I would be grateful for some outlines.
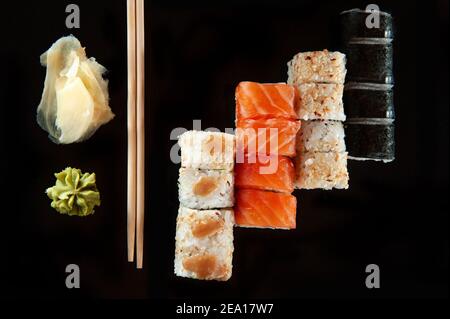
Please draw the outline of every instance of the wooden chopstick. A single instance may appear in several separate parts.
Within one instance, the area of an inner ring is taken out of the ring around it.
[[[127,124],[128,128],[128,161],[127,184],[127,237],[128,261],[133,262],[134,258],[136,223],[136,177],[137,173],[136,168],[136,144],[137,140],[136,131],[136,49],[136,0],[127,0],[127,40],[128,86],[127,116],[128,120]]]
[[[136,259],[138,269],[142,269],[143,265],[144,226],[145,191],[145,107],[145,53],[144,0],[136,0],[137,34],[137,91],[137,208],[136,212],[137,216],[136,220],[137,224],[136,231]]]

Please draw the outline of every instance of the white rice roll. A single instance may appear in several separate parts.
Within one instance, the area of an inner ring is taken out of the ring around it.
[[[179,172],[179,199],[182,206],[194,209],[226,208],[234,206],[234,173],[223,170],[201,170],[189,168],[181,168]]]
[[[297,143],[297,150],[300,152],[344,152],[346,151],[344,126],[342,122],[334,121],[303,121],[301,128],[298,134]]]
[[[202,169],[220,169],[230,171],[232,171],[234,166],[235,150],[235,139],[234,135],[224,133],[197,131],[188,131],[180,136],[178,142],[181,148],[181,163],[182,167]]]
[[[226,281],[231,277],[232,271],[232,260],[234,248],[233,243],[234,211],[230,209],[214,210],[193,210],[188,208],[180,207],[177,220],[174,271],[177,276],[203,280],[211,280]]]

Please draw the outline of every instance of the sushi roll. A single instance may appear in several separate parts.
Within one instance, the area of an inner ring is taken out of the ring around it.
[[[289,194],[270,192],[248,189],[243,189],[236,192],[236,202],[235,213],[236,225],[240,227],[261,228],[284,229],[296,229],[296,197]]]
[[[174,271],[177,276],[203,280],[212,280],[225,281],[230,278],[232,273],[233,239],[234,213],[232,209],[212,210],[207,210],[201,211],[180,207],[177,220]]]
[[[299,130],[301,125],[300,121],[294,121],[281,118],[275,118],[271,119],[256,119],[238,120],[236,134],[237,154],[250,153],[268,154],[292,157],[295,157],[296,152],[295,147],[295,142],[297,133]]]
[[[361,83],[354,83],[356,82],[346,84],[344,92],[344,104],[345,112],[349,119],[362,118],[379,118],[394,119],[395,117],[393,95],[393,85],[387,84]]]
[[[327,49],[322,51],[306,52],[296,54],[292,60],[288,62],[288,84],[297,85],[304,83],[309,83],[313,82],[318,83],[327,83],[344,84],[346,73],[346,59],[345,55],[339,52],[329,52]]]
[[[234,166],[235,148],[235,144],[234,135],[223,133],[196,131],[188,131],[180,136],[178,142],[181,148],[181,167],[201,169],[215,169],[232,171]]]
[[[347,158],[348,154],[345,152],[330,152],[326,153],[320,152],[306,152],[304,153],[300,153],[297,157],[296,169],[297,173],[296,180],[296,188],[301,189],[322,189],[329,190],[334,188],[339,189],[348,189],[349,176],[347,168]]]
[[[298,117],[302,120],[312,120],[316,119],[345,121],[346,117],[344,112],[343,101],[343,96],[344,84],[307,83],[298,84],[299,99],[297,104],[296,102],[296,110]]]
[[[344,127],[342,122],[336,121],[305,121],[303,123],[297,139],[297,149],[299,153],[312,152],[344,152],[346,151]]]
[[[393,75],[393,52],[392,39],[354,39],[347,43],[345,49],[348,59],[347,67],[348,71],[347,77],[349,81],[362,82],[369,82],[387,84],[391,84],[394,82]]]
[[[371,120],[368,119],[357,122],[350,122],[346,123],[345,128],[347,139],[347,147],[349,154],[349,159],[354,160],[373,160],[377,161],[390,162],[395,159],[394,122],[387,120],[382,121],[373,119]]]
[[[235,169],[236,189],[256,189],[279,192],[290,193],[294,192],[295,172],[295,168],[290,158],[279,156],[271,156],[266,158],[256,157],[253,158],[247,155],[243,163],[236,163]]]
[[[274,84],[264,84],[253,82],[242,82],[237,86],[235,95],[236,99],[236,120],[253,119],[282,118],[292,120],[296,120],[297,116],[294,109],[294,104],[296,100],[296,90],[293,86],[282,83]]]
[[[341,12],[340,16],[342,33],[343,40],[347,41],[353,38],[384,38],[391,39],[394,37],[393,22],[392,16],[388,13],[381,11],[369,11],[358,9],[353,9]],[[372,22],[371,18],[374,14],[378,14],[379,20],[379,26],[369,28],[366,23],[367,19]]]
[[[234,173],[223,170],[201,170],[190,168],[184,168],[182,167],[179,172],[179,199],[182,206],[194,209],[202,209],[223,208],[232,207],[234,204]]]

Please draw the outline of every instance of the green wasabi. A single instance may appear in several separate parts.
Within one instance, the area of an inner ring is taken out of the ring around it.
[[[55,186],[51,187],[46,190],[47,195],[52,201],[51,206],[61,214],[66,214],[70,216],[87,216],[93,214],[95,206],[100,206],[100,194],[96,185],[96,178],[95,173],[82,173],[80,169],[79,169],[69,167],[61,172],[55,173],[56,181]]]

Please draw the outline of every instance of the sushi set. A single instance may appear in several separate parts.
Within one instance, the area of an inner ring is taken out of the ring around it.
[[[342,52],[329,50],[301,52],[293,56],[287,64],[286,82],[262,83],[241,80],[235,87],[235,111],[234,134],[205,131],[187,131],[178,137],[181,154],[178,183],[179,206],[176,227],[174,272],[177,276],[203,280],[227,281],[232,277],[235,227],[245,228],[248,232],[252,228],[289,231],[297,229],[298,201],[297,190],[344,190],[349,188],[348,160],[371,160],[389,162],[395,159],[394,124],[395,116],[393,90],[393,24],[391,15],[383,12],[354,9],[340,13],[342,24]],[[87,58],[86,50],[75,36],[66,36],[56,41],[41,57],[41,63],[47,69],[42,98],[37,110],[37,122],[48,134],[51,141],[58,144],[78,143],[89,139],[100,127],[113,119],[114,115],[109,106],[108,82],[103,77],[106,69],[93,58]],[[136,260],[138,269],[143,267],[145,175],[145,131],[144,118],[145,90],[144,17],[143,0],[128,0],[128,186],[127,200],[128,262]],[[52,200],[51,207],[60,213],[72,216],[89,216],[101,203],[95,173],[84,173],[75,168],[68,167],[55,175],[55,186],[47,188],[47,196]],[[379,28],[367,28],[367,17],[373,14],[379,15]]]
[[[180,206],[177,219],[174,272],[177,276],[203,280],[225,281],[231,278],[234,246],[233,227],[296,230],[298,205],[294,190],[330,189],[349,189],[348,159],[371,160],[388,162],[394,160],[394,128],[392,28],[392,16],[383,12],[354,9],[341,13],[343,52],[324,50],[298,53],[287,64],[287,83],[260,83],[245,81],[238,83],[235,92],[235,134],[200,131],[188,131],[180,136],[178,141],[181,151],[181,165],[178,182]],[[381,17],[379,29],[369,29],[365,24],[369,15],[374,13]]]

